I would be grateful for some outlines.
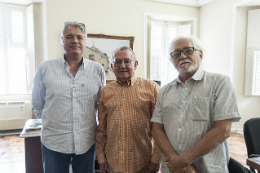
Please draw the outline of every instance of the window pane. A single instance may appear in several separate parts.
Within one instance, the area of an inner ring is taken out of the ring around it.
[[[1,83],[0,88],[0,93],[1,95],[6,94],[6,76],[5,69],[6,71],[5,66],[5,59],[3,46],[0,46],[0,79]],[[3,39],[0,39],[0,43],[2,40]]]
[[[23,21],[23,13],[21,12],[16,11],[12,11],[11,15],[11,19],[12,23],[11,22],[12,32],[12,38],[13,42],[19,43],[23,43],[24,41]]]
[[[6,75],[5,70],[6,70],[5,67],[5,60],[4,49],[3,34],[3,30],[2,11],[0,11],[0,79],[1,83],[0,88],[0,94],[2,95],[6,94],[6,82],[5,73]],[[0,8],[1,10],[1,6]]]
[[[181,24],[177,23],[155,21],[152,21],[151,24],[151,60],[150,58],[151,66],[150,75],[152,80],[157,80],[161,81],[161,86],[163,86],[168,83],[170,82],[178,76],[178,73],[171,62],[169,61],[170,57],[168,48],[170,44],[170,43],[177,35],[177,26]]]
[[[176,78],[178,77],[178,73],[176,69],[174,67],[172,63],[168,63],[167,68],[167,83],[171,82],[172,81]],[[169,46],[171,42],[177,35],[177,30],[176,26],[171,26],[167,25],[169,26],[168,29],[168,44]],[[166,55],[169,56],[170,59],[170,55],[168,54]]]
[[[255,70],[254,74],[255,72],[255,76],[254,83],[255,83],[254,88],[254,93],[256,94],[260,94],[260,51],[255,51],[254,56],[256,66],[255,64]]]
[[[153,45],[154,51],[163,51],[163,47],[164,43],[163,45],[164,40],[163,35],[163,27],[161,26],[155,26],[154,28],[153,37],[155,37],[151,40],[153,40]]]
[[[9,94],[23,94],[27,93],[26,86],[26,68],[25,53],[25,49],[19,48],[10,48],[9,50],[8,67],[8,71],[9,89]]]
[[[170,44],[171,41],[177,36],[177,32],[176,28],[171,27],[170,26],[169,31],[168,35],[169,33],[168,43]]]

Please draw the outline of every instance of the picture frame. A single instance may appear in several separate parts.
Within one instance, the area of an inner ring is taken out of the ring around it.
[[[88,34],[86,48],[86,50],[83,56],[87,59],[100,63],[103,67],[105,71],[106,75],[106,82],[108,83],[112,81],[116,80],[116,78],[111,68],[111,60],[113,51],[118,48],[122,46],[126,46],[131,48],[133,51],[134,36],[119,36],[100,34]]]

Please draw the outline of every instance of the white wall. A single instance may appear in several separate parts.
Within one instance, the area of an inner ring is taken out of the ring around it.
[[[205,69],[208,71],[225,74],[230,76],[231,51],[231,43],[232,21],[232,8],[233,4],[240,0],[215,0],[208,4],[201,7],[200,10],[200,27],[199,36],[201,40],[205,46],[206,50],[204,51],[205,65]]]
[[[51,59],[59,57],[63,55],[62,48],[60,42],[60,34],[64,21],[78,21],[86,24],[86,26],[88,33],[98,34],[101,33],[108,35],[129,36],[135,36],[134,46],[134,50],[137,56],[139,63],[139,65],[136,72],[138,76],[143,77],[143,51],[145,51],[143,47],[143,16],[144,12],[148,12],[173,15],[177,15],[191,17],[199,17],[199,8],[195,7],[182,6],[178,5],[173,5],[165,3],[151,2],[143,0],[68,0],[46,0],[47,26],[47,41],[48,59]],[[44,60],[43,40],[42,17],[43,19],[42,12],[43,8],[42,3],[35,3],[34,16],[35,28],[36,60],[36,67]],[[14,96],[0,96],[0,100],[31,100],[31,95],[16,95]]]
[[[231,46],[232,40],[232,24],[233,20],[232,15],[233,9],[233,5],[242,0],[216,0],[200,8],[200,29],[199,33],[201,41],[207,46],[204,53],[205,59],[204,65],[206,70],[212,72],[225,74],[231,77],[237,95],[240,113],[242,118],[239,123],[233,123],[232,128],[242,131],[244,122],[249,119],[255,117],[259,117],[260,107],[260,98],[256,97],[244,96],[244,88],[246,48],[247,15],[247,10],[253,8],[247,7],[243,7],[235,8],[235,13],[236,17],[234,56],[234,60],[233,62],[231,54],[233,47]]]
[[[260,97],[258,96],[246,96],[244,95],[245,85],[245,76],[246,54],[247,28],[248,14],[248,10],[259,9],[260,9],[260,7],[238,7],[236,11],[236,26],[235,45],[233,71],[233,83],[236,90],[239,104],[240,112],[242,116],[242,120],[233,127],[242,128],[245,121],[251,118],[258,117],[260,117]]]
[[[147,12],[163,14],[176,15],[192,17],[199,17],[199,9],[195,7],[182,6],[178,5],[173,5],[165,3],[152,2],[143,0],[73,0],[75,1],[67,0],[47,0],[47,28],[48,38],[47,36],[48,44],[48,58],[51,59],[62,56],[62,51],[60,41],[59,39],[62,26],[65,21],[73,21],[75,20],[86,24],[86,26],[88,33],[98,34],[101,33],[108,35],[129,36],[134,36],[135,38],[133,46],[139,62],[136,72],[138,76],[143,77],[143,51],[145,51],[143,45],[143,18],[144,12]]]
[[[34,23],[35,31],[34,29],[35,39],[35,54],[36,58],[35,63],[36,68],[34,69],[37,69],[38,65],[42,62],[44,61],[44,54],[43,32],[43,24],[42,7],[42,3],[35,3],[34,6]]]

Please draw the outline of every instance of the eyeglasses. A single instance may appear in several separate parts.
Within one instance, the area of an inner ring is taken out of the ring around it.
[[[131,65],[132,60],[128,60],[120,61],[122,60],[117,60],[113,62],[116,67],[120,67],[122,63],[123,62],[125,66],[127,66]]]
[[[177,50],[170,53],[171,57],[174,59],[175,59],[181,56],[181,52],[183,52],[185,56],[186,55],[192,55],[194,52],[194,50],[198,50],[193,47],[186,47],[188,48],[184,48],[183,50]]]

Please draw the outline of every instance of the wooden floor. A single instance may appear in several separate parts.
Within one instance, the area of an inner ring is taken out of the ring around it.
[[[19,138],[19,135],[14,135],[10,136],[1,136],[0,139],[0,167],[1,173],[25,173],[25,168],[24,147],[24,140],[23,138]],[[230,156],[241,163],[243,165],[247,167],[246,164],[247,153],[243,135],[232,131],[231,136],[228,140],[230,152]]]

